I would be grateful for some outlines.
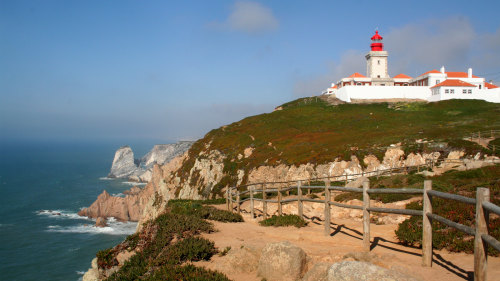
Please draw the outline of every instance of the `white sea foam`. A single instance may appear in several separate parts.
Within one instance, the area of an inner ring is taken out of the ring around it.
[[[98,234],[121,235],[129,235],[134,233],[136,229],[137,223],[135,222],[119,222],[112,218],[108,218],[108,226],[104,227],[97,227],[91,224],[82,224],[71,226],[64,226],[54,225],[48,227],[47,232],[70,233],[79,233]]]
[[[80,275],[84,275],[85,273],[85,271],[76,271],[76,273]]]
[[[121,193],[113,193],[112,196],[117,197],[125,197],[125,194]]]
[[[38,214],[36,215],[40,215],[47,216],[52,218],[69,219],[88,219],[88,217],[78,215],[77,213],[65,210],[40,210],[34,213]]]
[[[124,183],[122,184],[134,186],[140,186],[145,185],[148,183],[138,182],[134,182],[126,181],[121,183]]]
[[[115,178],[103,177],[98,178],[101,180],[112,180]]]

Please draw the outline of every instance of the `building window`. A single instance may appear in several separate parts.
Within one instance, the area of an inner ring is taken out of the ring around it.
[[[445,89],[445,93],[448,94],[449,93],[449,89]]]
[[[467,94],[467,89],[463,89],[463,94]]]
[[[479,89],[481,89],[481,85],[479,85]]]
[[[376,61],[378,62],[378,65],[380,65],[380,60]]]
[[[355,84],[357,85],[363,85],[363,84],[359,82],[357,83]]]
[[[450,94],[454,94],[454,89],[450,89]]]
[[[380,78],[380,75],[377,75],[377,78]]]
[[[469,94],[472,94],[472,90],[470,88],[468,91]]]
[[[436,85],[440,83],[440,81],[441,80],[437,79],[435,85],[436,83]]]

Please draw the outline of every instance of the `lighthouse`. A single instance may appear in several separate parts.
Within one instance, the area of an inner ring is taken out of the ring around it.
[[[367,62],[367,76],[372,79],[372,85],[385,86],[392,86],[395,82],[388,76],[388,55],[387,51],[384,51],[383,38],[376,29],[375,35],[370,38],[372,42],[370,46],[371,50],[366,56]]]

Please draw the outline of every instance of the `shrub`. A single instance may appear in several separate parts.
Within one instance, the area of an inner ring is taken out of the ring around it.
[[[184,266],[165,266],[158,270],[153,274],[143,279],[149,281],[158,281],[162,280],[173,281],[181,280],[202,281],[210,280],[217,281],[230,281],[224,274],[214,271],[199,267],[196,267],[192,265],[186,265]]]
[[[283,215],[279,216],[272,216],[272,217],[265,220],[259,222],[260,225],[265,226],[276,226],[274,227],[283,226],[294,226],[299,228],[307,225],[307,222],[302,218],[296,215]]]
[[[224,210],[217,209],[213,207],[204,207],[200,212],[201,217],[206,219],[218,221],[223,222],[243,222],[243,217],[239,214]]]
[[[119,264],[115,256],[115,253],[112,248],[108,248],[108,249],[98,251],[96,255],[97,259],[97,264],[99,268],[108,269]]]
[[[209,260],[217,251],[214,246],[214,243],[206,239],[198,237],[189,237],[167,247],[155,261],[155,265],[161,265],[168,264],[173,265],[180,264],[186,261],[192,261]]]

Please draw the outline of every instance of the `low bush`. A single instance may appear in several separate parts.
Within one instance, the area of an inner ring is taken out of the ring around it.
[[[177,265],[182,263],[186,261],[192,261],[209,260],[217,251],[214,246],[214,243],[206,239],[198,237],[189,237],[178,242],[166,248],[159,256],[155,261],[155,266],[168,265]]]
[[[243,217],[239,214],[233,213],[229,211],[223,210],[218,209],[210,206],[204,206],[194,201],[182,200],[184,201],[179,201],[169,201],[169,207],[171,208],[171,212],[175,214],[181,214],[195,216],[204,219],[219,221],[224,222],[243,222]]]
[[[272,217],[265,220],[260,221],[259,224],[263,226],[276,226],[274,227],[283,226],[294,226],[299,228],[307,225],[307,222],[302,218],[296,215],[283,215],[279,216],[272,216]]]
[[[158,281],[162,280],[173,281],[183,280],[198,281],[204,281],[208,280],[217,281],[230,281],[224,274],[214,271],[210,270],[200,267],[196,267],[192,265],[186,265],[184,266],[165,266],[158,270],[153,274],[143,279],[147,281]]]
[[[97,259],[97,264],[99,268],[108,269],[112,267],[113,266],[118,265],[118,262],[116,258],[112,247],[107,249],[98,251],[96,255]]]

